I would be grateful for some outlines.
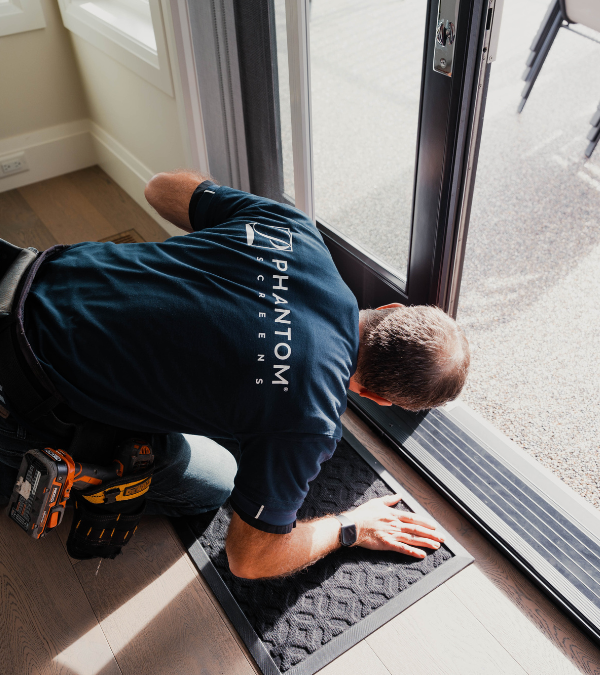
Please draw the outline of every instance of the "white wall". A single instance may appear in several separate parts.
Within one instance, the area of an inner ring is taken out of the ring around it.
[[[42,5],[47,24],[47,28],[0,37],[0,139],[66,123],[88,117],[88,108],[68,32],[63,26],[56,0],[42,0]]]
[[[73,34],[73,44],[88,102],[90,119],[154,172],[182,167],[185,161],[175,98],[168,95],[78,36]]]
[[[87,127],[89,110],[68,31],[64,28],[56,0],[42,0],[42,6],[47,24],[45,28],[0,37],[0,158],[5,159],[24,151],[29,171],[0,178],[0,192],[92,165],[96,162],[92,140]]]
[[[145,184],[154,173],[187,166],[182,138],[181,113],[174,98],[82,38],[64,28],[56,0],[42,0],[48,28],[0,38],[0,159],[25,151],[29,171],[0,178],[0,192],[89,166],[97,163],[137,202],[172,235],[179,231],[152,211],[142,195]],[[175,91],[182,91],[178,83]]]
[[[186,163],[176,100],[79,36],[71,34],[75,54],[88,104],[91,123],[91,133],[98,164],[138,203],[171,234],[177,234],[178,230],[158,216],[148,205],[143,195],[144,185],[154,173],[185,167]]]

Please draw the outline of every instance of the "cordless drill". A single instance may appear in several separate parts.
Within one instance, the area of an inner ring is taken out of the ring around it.
[[[100,487],[103,483],[112,481],[123,476],[139,474],[152,465],[154,458],[151,447],[147,442],[132,438],[121,444],[117,449],[115,458],[110,466],[101,466],[77,462],[64,450],[50,448],[29,450],[24,455],[7,509],[7,515],[14,521],[29,535],[36,539],[43,537],[61,523],[66,505],[72,490],[86,490],[93,487]]]

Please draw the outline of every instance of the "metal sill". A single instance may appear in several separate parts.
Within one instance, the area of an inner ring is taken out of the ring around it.
[[[396,407],[381,407],[350,392],[349,406],[389,441],[397,452],[431,483],[506,555],[518,567],[528,576],[574,621],[600,644],[600,514],[559,480],[462,403],[423,413],[411,413]]]

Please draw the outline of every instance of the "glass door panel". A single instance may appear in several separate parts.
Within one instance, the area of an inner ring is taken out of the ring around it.
[[[475,175],[478,138],[490,61],[489,40],[496,0],[214,0],[234,8],[241,105],[243,112],[250,191],[281,201],[292,202],[316,222],[342,276],[363,308],[396,301],[408,304],[434,304],[446,309],[455,306],[470,205],[470,189]],[[435,45],[449,38],[454,50],[451,73],[434,66]],[[219,101],[226,87],[202,94],[205,101]]]
[[[317,217],[391,268],[401,280],[406,280],[410,240],[425,24],[427,17],[427,3],[422,0],[311,0],[310,32],[312,108],[315,187],[315,206]]]

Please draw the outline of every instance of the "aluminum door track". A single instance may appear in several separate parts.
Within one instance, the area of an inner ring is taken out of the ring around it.
[[[419,413],[411,413],[396,407],[384,408],[350,393],[349,404],[359,415],[374,424],[393,445],[398,453],[414,467],[491,540],[499,547],[508,558],[539,585],[564,612],[584,629],[596,642],[600,643],[600,538],[559,507],[548,489],[543,490],[517,472],[495,452],[457,423],[442,409]]]

